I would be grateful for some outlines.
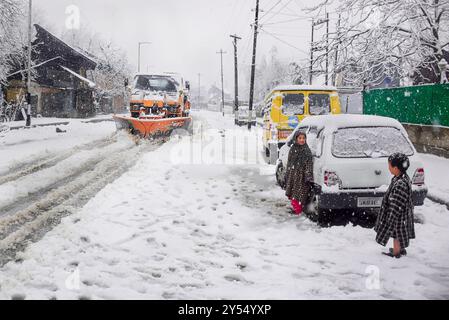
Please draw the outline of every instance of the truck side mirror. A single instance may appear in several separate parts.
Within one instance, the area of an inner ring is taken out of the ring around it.
[[[190,88],[190,82],[188,81],[186,81],[185,84],[186,89],[189,90],[190,90],[191,86]]]

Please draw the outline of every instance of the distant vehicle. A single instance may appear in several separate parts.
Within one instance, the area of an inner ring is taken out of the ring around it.
[[[239,109],[237,113],[236,112],[235,124],[239,126],[248,125],[249,123],[249,106],[248,104],[244,104],[244,105],[239,106]],[[256,126],[256,115],[254,110],[253,113],[251,121],[253,126]]]
[[[388,168],[388,157],[397,152],[403,153],[410,157],[411,164],[408,173],[413,182],[413,201],[416,206],[423,206],[428,190],[425,183],[425,173],[423,164],[416,150],[410,140],[404,127],[395,119],[375,116],[355,115],[330,115],[319,117],[310,117],[304,120],[289,137],[286,145],[281,148],[276,173],[277,182],[285,189],[285,169],[287,165],[289,152],[296,132],[302,131],[308,134],[308,142],[314,156],[314,182],[322,187],[322,193],[313,199],[314,213],[319,217],[324,210],[335,209],[351,209],[377,212],[380,208],[382,201],[392,178]]]
[[[273,89],[265,98],[263,115],[264,113],[263,125],[264,129],[263,138],[263,143],[266,155],[269,159],[269,164],[275,164],[278,158],[278,153],[280,149],[285,144],[286,140],[297,126],[307,117],[331,114],[341,114],[341,107],[337,89],[333,87],[321,86],[307,86],[292,85],[288,86],[279,86]]]

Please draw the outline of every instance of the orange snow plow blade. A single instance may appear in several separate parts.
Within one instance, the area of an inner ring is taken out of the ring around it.
[[[151,138],[170,135],[174,130],[179,129],[189,130],[192,121],[192,117],[165,118],[158,116],[149,116],[138,118],[134,118],[132,117],[115,115],[114,119],[118,130],[126,130],[135,135],[139,135],[143,138]]]

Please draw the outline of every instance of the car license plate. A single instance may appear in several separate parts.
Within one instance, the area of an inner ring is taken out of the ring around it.
[[[382,204],[383,198],[358,198],[358,207],[361,208],[380,208]]]

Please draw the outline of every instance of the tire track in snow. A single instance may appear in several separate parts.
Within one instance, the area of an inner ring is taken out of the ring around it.
[[[34,159],[19,163],[10,168],[8,173],[0,177],[0,185],[14,181],[34,173],[50,168],[63,161],[69,158],[78,152],[91,150],[108,146],[117,141],[117,134],[112,135],[112,136],[85,144],[86,145],[77,146],[70,150],[62,153],[57,152],[47,155],[35,157]]]
[[[57,189],[69,183],[74,180],[84,172],[92,170],[97,165],[103,161],[111,154],[106,152],[104,153],[95,155],[92,157],[85,163],[78,167],[70,168],[71,172],[64,176],[61,176],[61,178],[55,182],[45,186],[34,192],[28,193],[24,196],[19,197],[15,198],[13,202],[6,205],[0,208],[0,218],[10,216],[17,212],[26,208],[29,206],[29,203],[33,203],[44,197],[48,194]],[[122,148],[114,151],[120,151],[132,149],[132,145],[131,147]],[[1,232],[0,234],[0,241],[1,239]]]
[[[99,161],[95,161],[79,170],[78,174],[62,180],[57,188],[46,190],[46,194],[39,196],[35,202],[30,204],[25,208],[21,208],[12,215],[6,217],[0,221],[0,266],[4,265],[15,258],[16,254],[24,250],[28,244],[39,240],[65,217],[75,212],[83,206],[108,184],[114,181],[135,164],[141,154],[155,150],[160,144],[145,142],[138,146],[133,146],[114,153],[104,155]]]

